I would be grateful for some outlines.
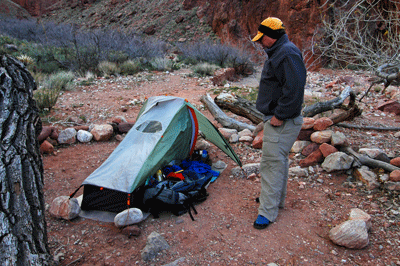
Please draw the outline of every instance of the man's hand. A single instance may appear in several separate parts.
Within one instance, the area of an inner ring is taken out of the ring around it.
[[[283,120],[280,120],[278,119],[274,116],[273,116],[270,121],[270,124],[273,126],[277,127],[282,125],[283,124]]]

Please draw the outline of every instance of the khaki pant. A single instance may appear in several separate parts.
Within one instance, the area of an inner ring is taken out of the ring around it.
[[[260,166],[261,186],[259,214],[265,217],[272,222],[277,218],[279,209],[284,207],[284,201],[285,201],[289,167],[288,158],[289,153],[300,131],[303,121],[303,117],[300,116],[293,119],[285,120],[281,126],[277,127],[271,126],[269,120],[264,123],[264,131],[262,151],[262,156]]]

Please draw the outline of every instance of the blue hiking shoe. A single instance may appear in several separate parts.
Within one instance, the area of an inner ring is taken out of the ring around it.
[[[265,217],[261,215],[258,215],[257,219],[256,220],[253,225],[255,227],[253,228],[260,229],[265,229],[270,223],[270,221]]]

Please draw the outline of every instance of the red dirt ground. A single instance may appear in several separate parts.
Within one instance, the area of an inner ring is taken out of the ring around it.
[[[279,265],[400,265],[399,236],[399,193],[389,193],[383,190],[369,191],[356,182],[347,183],[349,176],[345,173],[327,173],[314,166],[314,173],[307,178],[290,177],[286,206],[279,214],[277,221],[262,231],[253,228],[252,224],[257,215],[258,204],[254,200],[258,196],[260,184],[258,180],[233,177],[230,170],[237,166],[221,152],[214,147],[209,151],[213,162],[222,160],[229,165],[217,180],[209,186],[208,191],[210,195],[206,201],[196,206],[198,213],[193,222],[187,213],[179,217],[166,213],[156,220],[151,216],[138,225],[141,231],[140,236],[128,238],[113,224],[80,218],[69,221],[52,218],[47,211],[48,238],[51,251],[59,260],[61,265],[164,265],[180,259],[175,265],[266,265],[273,262]],[[123,116],[133,122],[142,104],[131,105],[133,99],[143,101],[146,97],[169,94],[186,98],[194,104],[216,124],[207,110],[201,107],[200,97],[215,88],[207,78],[188,77],[189,70],[182,70],[171,73],[142,73],[134,77],[122,78],[100,79],[90,86],[80,86],[74,91],[63,93],[51,115],[54,127],[65,128],[70,117],[80,117],[86,119],[88,123],[109,123],[114,116]],[[43,155],[45,192],[45,203],[49,206],[54,198],[71,194],[111,153],[119,143],[116,139],[110,141],[57,146],[54,155]],[[347,220],[350,209],[358,207],[373,216],[369,245],[363,250],[353,250],[335,245],[328,237],[329,230],[334,226]],[[395,139],[392,132],[368,132],[336,127],[332,129],[344,132],[352,145],[361,147],[366,144],[378,146],[399,156],[399,139]],[[162,235],[170,246],[153,261],[145,262],[141,259],[141,250],[145,247],[147,237],[154,231]],[[399,117],[380,114],[376,117],[372,112],[355,119],[352,123],[365,124],[370,122],[395,126],[399,124]],[[259,161],[261,152],[242,143],[232,145],[244,164]],[[310,82],[326,91],[325,86],[343,74],[320,72]],[[378,104],[382,96],[373,93],[365,105]],[[255,77],[239,81],[233,85],[244,86],[248,80],[253,88],[257,86]],[[295,158],[290,166],[295,166],[299,160]],[[366,90],[368,83],[358,85]]]

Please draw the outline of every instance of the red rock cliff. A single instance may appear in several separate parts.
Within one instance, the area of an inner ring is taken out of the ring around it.
[[[238,40],[249,39],[256,34],[258,26],[262,20],[270,16],[278,17],[283,21],[287,28],[287,32],[291,40],[297,44],[301,49],[308,45],[315,30],[320,21],[320,1],[312,0],[238,0],[204,1],[206,0],[183,0],[183,8],[190,9],[199,5],[198,16],[206,18],[216,33],[223,41],[236,43]]]

